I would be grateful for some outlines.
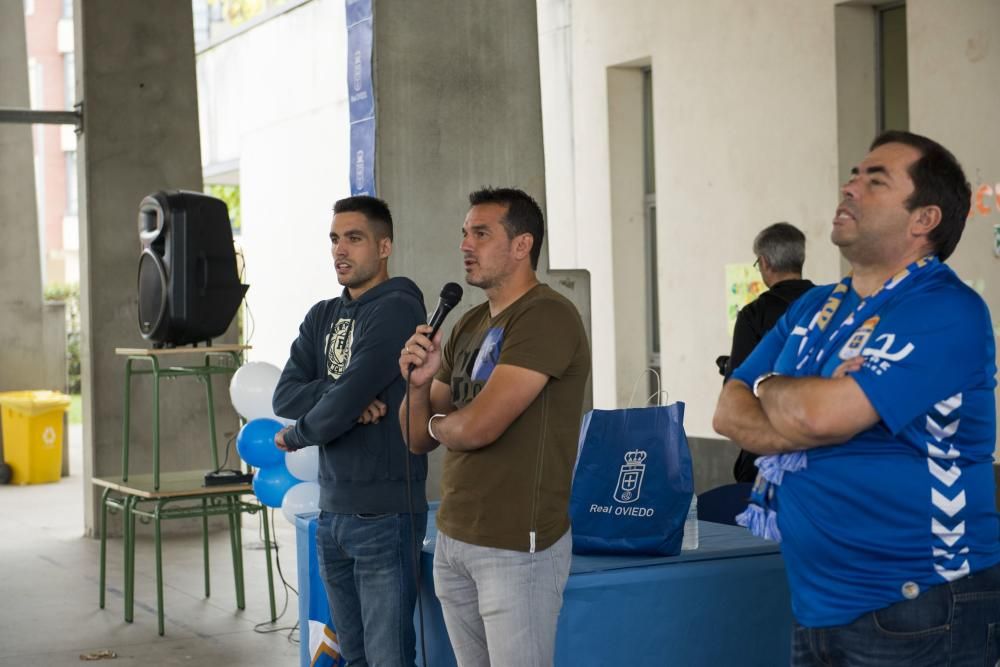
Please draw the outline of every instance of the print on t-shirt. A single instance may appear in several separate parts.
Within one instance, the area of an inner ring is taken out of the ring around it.
[[[481,390],[491,375],[499,360],[504,337],[502,328],[492,328],[487,331],[478,347],[468,351],[460,351],[454,367],[463,369],[461,374],[454,374],[451,380],[452,400],[455,405],[460,407],[469,403]]]
[[[503,328],[491,328],[487,332],[481,345],[470,375],[471,380],[475,382],[484,382],[488,380],[498,362],[503,342]]]

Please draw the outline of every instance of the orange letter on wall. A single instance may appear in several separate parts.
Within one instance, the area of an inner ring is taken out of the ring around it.
[[[989,207],[984,203],[984,199],[986,196],[994,194],[994,190],[988,185],[983,184],[979,187],[976,193],[975,200],[975,206],[979,213],[983,215],[987,215],[991,212]],[[998,193],[998,197],[1000,197],[1000,193]]]

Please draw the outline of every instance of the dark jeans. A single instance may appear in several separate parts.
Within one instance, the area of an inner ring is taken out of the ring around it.
[[[792,667],[885,667],[894,666],[917,667],[995,667],[1000,659],[1000,564],[955,581],[929,588],[914,600],[906,600],[864,615],[849,625],[811,629],[795,624],[793,636]]]
[[[413,535],[416,534],[418,554],[425,534],[427,517],[426,512],[415,513],[413,532],[408,514],[337,514],[321,512],[317,525],[317,549],[320,572],[324,583],[342,656],[349,667],[412,667],[415,663],[414,609],[416,598],[416,582],[413,564]]]

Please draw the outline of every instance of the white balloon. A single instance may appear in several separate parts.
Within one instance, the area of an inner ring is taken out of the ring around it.
[[[278,419],[272,410],[272,399],[281,371],[275,366],[266,362],[248,362],[235,371],[230,383],[230,395],[233,405],[237,412],[247,420],[262,418]]]
[[[287,452],[285,456],[285,463],[290,473],[297,479],[307,482],[318,482],[318,471],[319,463],[318,458],[319,448],[314,446],[309,446],[298,450]]]
[[[283,499],[281,509],[286,519],[294,525],[296,515],[316,512],[318,511],[320,495],[320,485],[314,482],[302,482],[290,488],[286,493]]]

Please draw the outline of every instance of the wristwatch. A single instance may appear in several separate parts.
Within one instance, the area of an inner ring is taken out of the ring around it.
[[[752,392],[755,397],[759,399],[759,387],[763,382],[776,376],[781,376],[781,374],[777,372],[773,371],[769,371],[757,377],[753,384],[752,388]]]

